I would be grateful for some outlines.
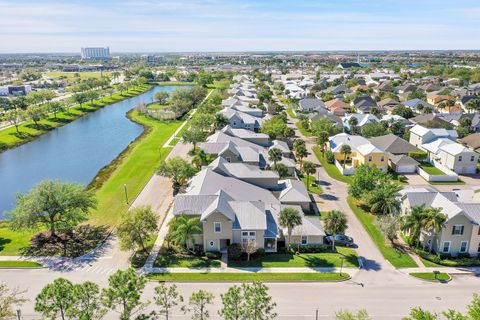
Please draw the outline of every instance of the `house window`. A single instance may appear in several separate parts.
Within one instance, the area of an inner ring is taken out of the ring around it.
[[[450,249],[450,241],[444,241],[442,251],[444,253],[448,253]]]
[[[384,156],[381,156],[381,162],[384,162]]]
[[[226,161],[230,163],[231,162],[231,158],[230,157],[226,157]]]
[[[462,156],[459,156],[459,160],[458,158],[459,162],[462,162]]]
[[[467,252],[468,246],[468,241],[462,241],[460,245],[460,253],[464,253]]]
[[[473,154],[470,159],[471,159],[471,162],[473,162],[475,158],[475,157]]]
[[[306,245],[308,243],[308,239],[307,236],[302,236],[301,239],[301,243],[302,245]]]
[[[209,246],[213,248],[214,246],[215,248],[215,242],[214,241],[210,241],[209,244]]]
[[[478,244],[477,253],[480,253],[480,243]]]
[[[368,162],[372,162],[372,156],[369,156],[368,158]]]
[[[236,126],[236,121],[233,121],[233,126]]]
[[[217,233],[221,233],[221,222],[214,222],[214,232]]]
[[[464,230],[464,226],[462,225],[456,225],[452,227],[452,235],[463,235]]]

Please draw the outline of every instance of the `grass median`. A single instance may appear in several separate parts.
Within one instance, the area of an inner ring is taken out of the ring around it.
[[[387,243],[385,238],[382,232],[378,228],[375,223],[375,216],[372,214],[366,212],[361,208],[357,205],[356,201],[352,197],[348,197],[347,200],[349,205],[351,209],[360,221],[365,229],[380,251],[385,259],[391,263],[394,267],[399,268],[404,268],[417,267],[417,265],[413,259],[405,252],[402,251],[401,248],[396,248]]]
[[[294,281],[303,282],[301,281],[314,282],[342,281],[349,279],[350,275],[346,273],[338,274],[340,273],[258,273],[242,272],[244,273],[174,273],[152,274],[148,275],[148,279],[157,281],[200,282],[243,282],[256,281],[269,282]]]
[[[42,264],[37,262],[31,261],[18,261],[15,260],[11,261],[0,261],[0,269],[3,268],[35,268],[42,267]]]
[[[410,276],[412,276],[423,280],[436,282],[435,281],[441,282],[450,281],[451,279],[450,275],[446,273],[439,273],[427,272],[425,273],[410,273]]]

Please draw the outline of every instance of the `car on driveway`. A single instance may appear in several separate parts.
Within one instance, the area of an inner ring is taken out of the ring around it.
[[[353,238],[341,234],[337,234],[336,236],[335,234],[335,245],[344,246],[349,247],[354,245],[354,241]],[[331,244],[333,240],[333,236],[330,235],[325,238],[326,243]]]

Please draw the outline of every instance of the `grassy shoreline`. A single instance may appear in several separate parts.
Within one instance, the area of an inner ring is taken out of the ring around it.
[[[119,102],[151,90],[153,86],[147,85],[144,85],[130,89],[122,94],[117,92],[111,96],[105,96],[99,99],[94,100],[93,104],[85,102],[81,108],[78,104],[74,107],[70,108],[69,112],[59,112],[56,119],[52,114],[49,117],[38,122],[38,126],[34,125],[33,121],[27,121],[19,125],[19,129],[20,133],[17,133],[15,127],[8,127],[0,130],[0,153],[9,149],[14,148],[31,141],[57,128],[61,127],[82,117],[88,114],[111,104]]]

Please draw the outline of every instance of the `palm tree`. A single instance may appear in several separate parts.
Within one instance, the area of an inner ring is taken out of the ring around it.
[[[310,175],[315,174],[316,170],[316,168],[315,164],[309,161],[305,161],[303,164],[303,172],[306,177],[307,189],[309,189],[309,181]]]
[[[328,141],[329,137],[329,133],[326,131],[322,131],[318,133],[317,138],[318,143],[321,147],[322,154],[325,150],[325,146]]]
[[[268,151],[269,159],[269,160],[273,162],[275,167],[277,162],[282,160],[282,153],[280,149],[276,148],[272,148]]]
[[[356,117],[352,117],[348,120],[349,126],[350,128],[352,133],[355,134],[356,130],[356,126],[358,125],[358,119]]]
[[[344,155],[343,160],[343,168],[345,168],[345,166],[347,158],[348,155],[351,154],[352,150],[350,146],[346,144],[343,144],[341,148],[341,153]]]
[[[192,164],[199,170],[203,167],[201,166],[205,166],[209,164],[209,158],[207,154],[202,150],[198,150],[195,154],[192,160]]]
[[[401,189],[401,186],[393,182],[385,182],[378,187],[373,190],[368,198],[368,202],[370,206],[371,211],[375,213],[380,212],[384,214],[394,214],[398,212],[400,208],[400,202],[398,198],[398,194]]]
[[[423,227],[426,213],[425,205],[421,205],[417,206],[411,207],[411,211],[408,215],[404,216],[404,222],[403,220],[402,230],[407,231],[410,235],[410,237],[414,240],[417,247],[418,247],[420,234]]]
[[[297,210],[293,208],[289,208],[287,207],[280,212],[279,221],[280,226],[284,228],[287,228],[287,236],[288,234],[287,243],[287,248],[290,243],[291,235],[294,227],[298,226],[302,224],[302,217],[298,210]]]
[[[302,170],[303,166],[303,158],[307,157],[308,156],[308,152],[306,148],[305,144],[301,144],[297,146],[294,145],[294,152],[296,157],[299,161],[300,165],[300,170]],[[300,140],[298,141],[302,141],[304,140]]]
[[[433,235],[437,234],[441,231],[444,226],[447,219],[447,216],[441,212],[443,210],[440,208],[430,208],[425,212],[425,216],[423,222],[423,226],[422,226],[425,231],[429,231]],[[430,253],[431,252],[433,248],[433,244],[431,241],[429,249]]]
[[[345,230],[348,228],[346,215],[342,212],[337,210],[333,210],[325,213],[322,219],[324,222],[325,230],[333,236],[332,246],[332,250],[335,250],[335,235],[345,233]]]
[[[189,248],[189,244],[193,242],[193,235],[202,233],[202,229],[200,226],[200,219],[197,217],[189,217],[185,214],[180,214],[182,215],[174,217],[169,224],[171,237],[169,239],[173,242],[182,246],[188,250]]]

